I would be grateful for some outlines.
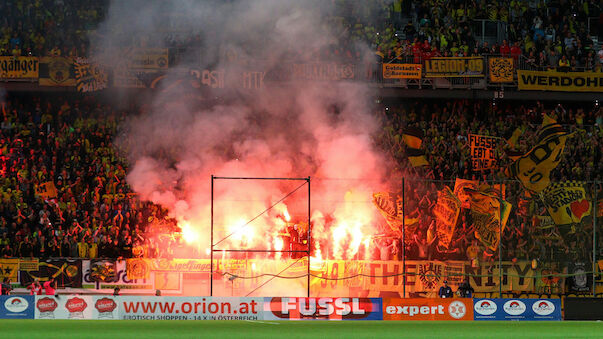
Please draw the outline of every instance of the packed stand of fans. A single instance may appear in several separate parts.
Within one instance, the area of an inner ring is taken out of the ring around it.
[[[174,236],[179,231],[174,221],[167,217],[167,212],[156,205],[138,200],[125,181],[127,167],[124,160],[117,153],[112,142],[119,123],[127,113],[123,110],[115,110],[108,106],[99,104],[91,97],[78,100],[10,97],[2,106],[3,121],[0,131],[0,247],[0,257],[74,257],[87,258],[108,257],[112,258],[138,256],[155,257],[172,257],[181,240]],[[42,196],[38,193],[40,186],[51,181],[56,188],[56,195]]]
[[[521,1],[517,0],[492,2],[455,0],[457,1],[399,1],[394,2],[393,18],[405,17],[410,19],[404,27],[394,26],[401,20],[393,20],[393,25],[380,34],[376,43],[378,57],[391,61],[401,60],[418,62],[436,56],[463,56],[502,55],[511,56],[517,61],[523,56],[522,63],[523,67],[536,70],[557,69],[562,71],[579,70],[600,70],[603,63],[603,52],[593,41],[602,41],[600,37],[602,32],[598,32],[599,38],[590,35],[589,31],[601,30],[603,18],[599,2],[593,0],[553,1]],[[491,44],[476,38],[475,26],[481,30],[481,25],[474,25],[475,20],[486,20],[494,22],[501,22],[506,26],[505,39]],[[403,31],[403,40],[395,32]]]
[[[16,0],[18,1],[0,1],[0,11],[2,15],[0,22],[0,56],[86,56],[88,48],[88,33],[96,28],[97,24],[103,19],[108,4],[107,0],[82,0],[75,1],[53,0]]]
[[[598,105],[546,105],[540,102],[524,103],[495,103],[491,101],[448,100],[439,102],[417,101],[383,109],[379,114],[384,128],[377,141],[399,166],[398,173],[403,173],[407,183],[405,199],[407,218],[420,217],[418,231],[407,239],[406,258],[471,260],[476,259],[487,261],[497,259],[497,253],[484,247],[475,237],[469,210],[463,209],[458,221],[451,246],[445,250],[437,247],[437,243],[433,208],[437,201],[437,192],[445,185],[454,188],[456,178],[472,180],[492,184],[505,183],[505,199],[514,206],[502,236],[503,258],[516,260],[537,259],[546,262],[556,259],[587,258],[591,255],[589,247],[576,245],[588,243],[592,237],[592,226],[588,222],[582,227],[566,229],[565,234],[552,228],[540,230],[534,227],[534,216],[547,214],[543,207],[533,202],[519,182],[509,177],[504,171],[513,161],[507,154],[511,147],[506,142],[517,128],[523,132],[513,150],[525,155],[536,143],[536,135],[545,113],[562,124],[571,135],[566,144],[561,163],[551,172],[551,182],[582,181],[589,183],[588,191],[595,190],[594,197],[603,198],[603,108]],[[467,138],[469,133],[501,137],[497,152],[500,162],[497,170],[476,171],[472,169],[470,149]],[[403,132],[406,127],[415,127],[424,131],[423,143],[428,166],[413,167],[408,158],[409,151],[402,138]],[[377,245],[390,251],[390,259],[401,254],[401,239],[380,240]],[[599,186],[590,188],[596,181]]]

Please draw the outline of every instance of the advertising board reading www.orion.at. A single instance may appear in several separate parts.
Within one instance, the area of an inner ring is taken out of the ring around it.
[[[263,298],[223,298],[201,297],[167,297],[152,299],[141,297],[121,297],[119,303],[119,310],[120,318],[126,320],[263,320],[262,309]]]

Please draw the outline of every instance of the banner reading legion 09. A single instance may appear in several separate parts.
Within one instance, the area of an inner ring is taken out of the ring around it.
[[[484,77],[484,59],[481,57],[435,57],[425,61],[424,73],[425,77]]]

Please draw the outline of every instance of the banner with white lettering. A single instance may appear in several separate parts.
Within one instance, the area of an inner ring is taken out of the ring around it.
[[[264,319],[267,320],[383,320],[382,305],[381,298],[287,298],[275,297],[275,298],[264,298]]]

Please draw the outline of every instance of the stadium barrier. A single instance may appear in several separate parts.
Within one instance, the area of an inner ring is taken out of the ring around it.
[[[562,320],[561,309],[561,299],[503,299],[474,299],[474,320],[527,320],[532,321],[551,320],[558,321]]]
[[[383,305],[384,310],[383,315],[383,320],[473,320],[473,304],[472,299],[446,299],[414,298],[405,299],[397,298],[383,298]]]
[[[431,298],[325,298],[241,297],[201,297],[84,295],[36,296],[0,296],[0,319],[142,320],[417,320],[422,321],[441,320],[460,321],[483,320],[522,320],[561,321],[561,299],[483,299],[453,298],[449,299]],[[603,299],[585,298],[567,298],[565,319],[602,319]]]
[[[2,295],[0,298],[0,319],[34,319],[35,296]]]
[[[603,320],[603,298],[564,298],[564,320]]]

